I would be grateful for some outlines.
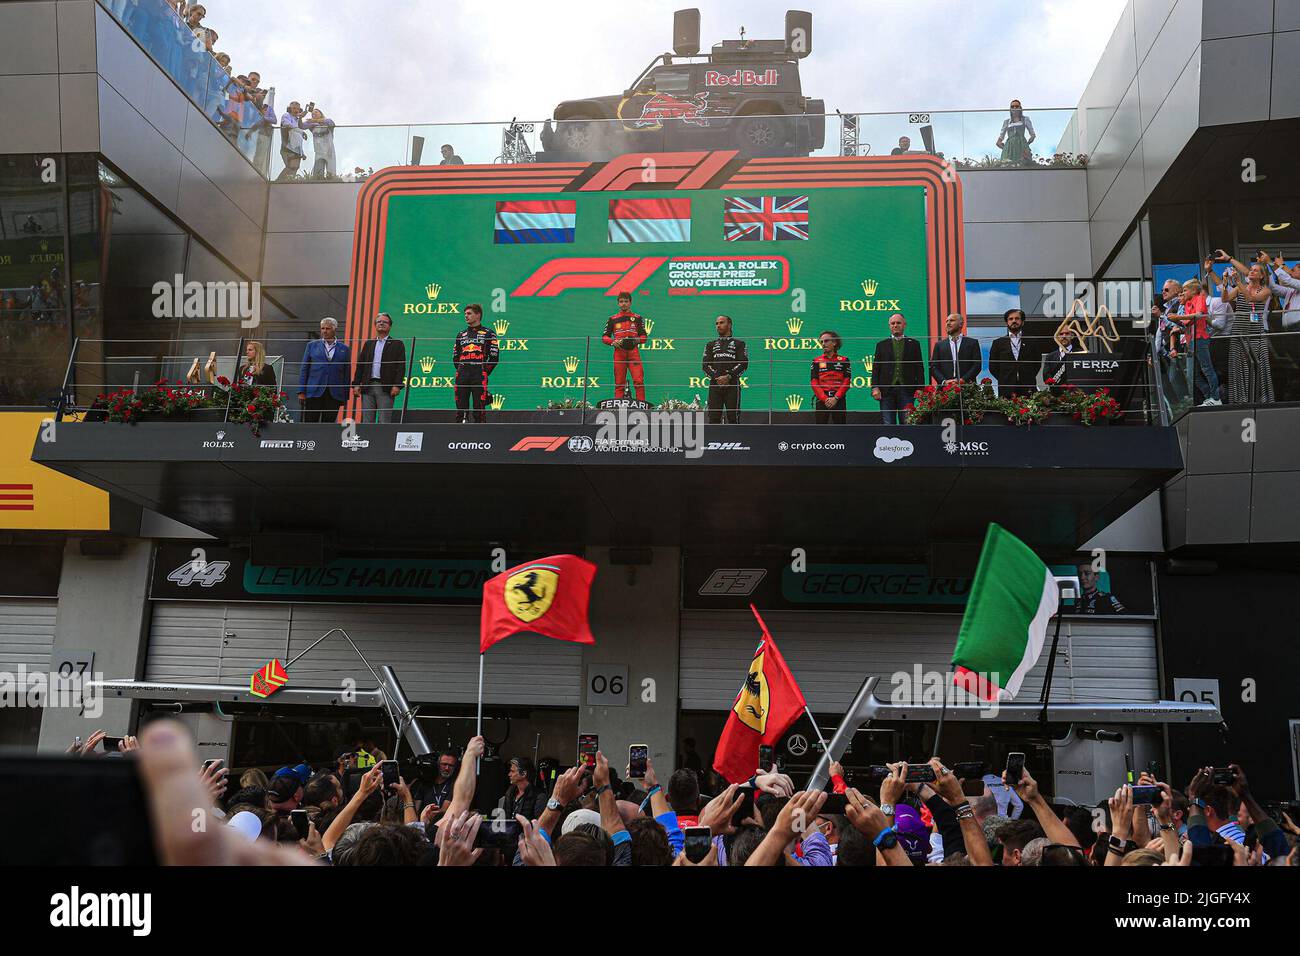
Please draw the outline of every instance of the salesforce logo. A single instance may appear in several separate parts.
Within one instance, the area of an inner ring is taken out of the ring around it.
[[[889,437],[881,437],[876,440],[873,455],[884,462],[889,463],[910,456],[914,450],[913,444],[905,439]]]

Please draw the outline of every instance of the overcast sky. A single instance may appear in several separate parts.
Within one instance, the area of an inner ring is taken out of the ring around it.
[[[236,73],[260,70],[264,85],[274,86],[280,111],[292,99],[316,101],[338,124],[405,124],[548,117],[561,99],[620,93],[653,57],[671,48],[672,12],[683,0],[644,0],[635,4],[526,0],[325,0],[307,4],[272,3],[267,0],[208,0],[206,24],[219,31],[218,49],[230,53]],[[804,92],[846,112],[1000,109],[1017,96],[1028,110],[1076,105],[1126,0],[840,0],[799,3],[813,12],[813,52],[800,68]],[[770,0],[721,0],[701,5],[701,47],[735,36],[743,24],[748,38],[782,37],[785,2]]]

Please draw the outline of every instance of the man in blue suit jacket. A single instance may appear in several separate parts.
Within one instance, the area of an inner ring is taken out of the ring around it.
[[[300,381],[298,397],[302,408],[302,421],[308,423],[333,422],[337,416],[338,408],[348,401],[350,389],[351,367],[349,346],[337,339],[338,322],[328,316],[320,321],[320,339],[309,342],[304,352],[300,369]]]

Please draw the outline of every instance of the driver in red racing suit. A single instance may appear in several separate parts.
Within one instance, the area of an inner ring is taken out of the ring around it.
[[[631,293],[621,291],[618,296],[619,311],[608,318],[603,335],[603,343],[614,347],[614,364],[615,398],[627,398],[627,387],[626,382],[629,370],[637,399],[645,402],[644,372],[638,346],[646,342],[647,338],[643,317],[631,311]]]

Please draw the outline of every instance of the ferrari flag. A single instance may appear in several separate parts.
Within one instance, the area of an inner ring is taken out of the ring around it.
[[[731,783],[743,783],[751,777],[758,767],[758,750],[761,745],[775,745],[806,708],[805,699],[794,677],[756,608],[751,605],[762,635],[720,738],[714,760],[714,769]]]
[[[1018,692],[1026,674],[1034,667],[1044,646],[1048,622],[1058,612],[1059,592],[1053,573],[1027,545],[995,523],[990,522],[953,655],[954,683],[986,700],[1013,699]]]
[[[484,652],[495,643],[521,631],[533,632],[551,638],[583,644],[595,644],[588,622],[588,609],[591,586],[596,570],[595,564],[573,555],[557,555],[526,563],[507,570],[485,582],[481,618],[480,653]]]

